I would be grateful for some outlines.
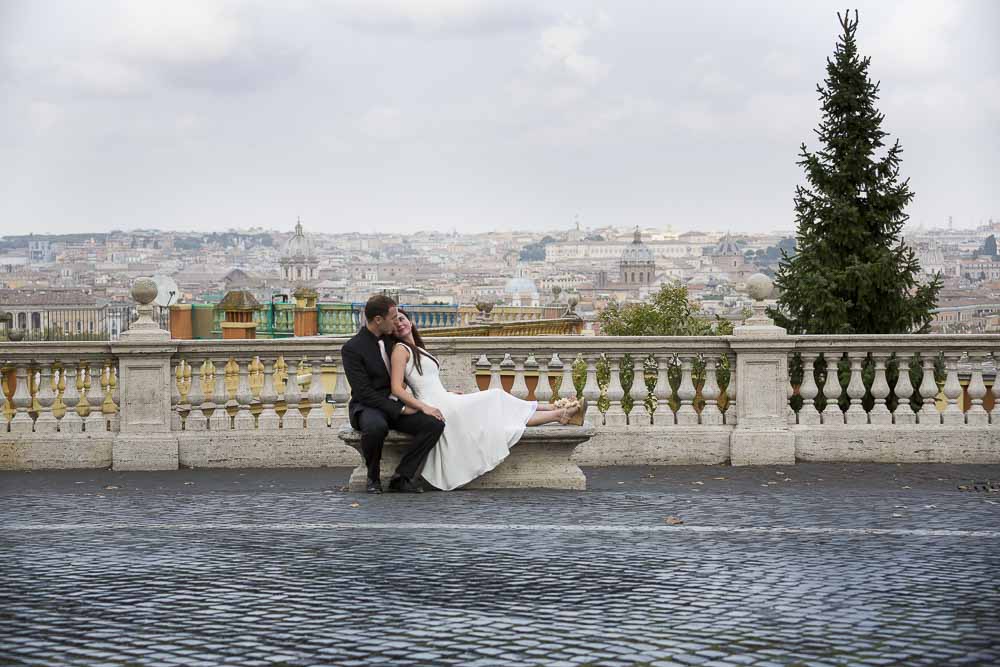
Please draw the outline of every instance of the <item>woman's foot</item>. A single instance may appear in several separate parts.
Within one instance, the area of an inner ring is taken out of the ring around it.
[[[584,421],[588,405],[588,402],[585,398],[581,403],[569,408],[572,411],[567,424],[578,426],[582,426]]]
[[[580,410],[579,406],[571,406],[573,407],[563,408],[560,411],[559,422],[561,425],[565,425],[569,424],[573,416]]]

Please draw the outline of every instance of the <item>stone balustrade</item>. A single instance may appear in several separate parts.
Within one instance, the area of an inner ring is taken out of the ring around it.
[[[762,463],[806,461],[881,461],[1000,462],[1000,412],[996,374],[1000,336],[791,336],[744,327],[750,331],[727,337],[463,337],[427,339],[431,351],[441,361],[444,383],[454,390],[468,393],[498,386],[522,398],[546,401],[571,394],[588,400],[595,436],[575,450],[579,465]],[[341,338],[317,337],[237,341],[180,341],[140,328],[137,335],[115,343],[5,343],[0,347],[4,400],[0,430],[0,469],[94,467],[141,468],[354,465],[358,455],[338,440],[337,431],[347,420],[346,405],[350,389],[340,367]]]

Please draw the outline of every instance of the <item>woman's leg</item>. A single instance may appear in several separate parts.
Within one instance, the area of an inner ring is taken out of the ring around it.
[[[557,411],[561,409],[561,408],[552,403],[538,403],[536,410],[540,411]]]
[[[537,410],[528,420],[526,426],[536,426],[548,423],[558,422],[564,424],[568,422],[569,418],[579,410],[579,407],[568,408],[549,410]]]

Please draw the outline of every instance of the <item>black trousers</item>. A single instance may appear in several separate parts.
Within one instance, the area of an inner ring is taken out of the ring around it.
[[[369,480],[380,481],[380,467],[383,445],[390,428],[414,436],[414,441],[404,454],[394,474],[414,482],[427,456],[436,444],[445,426],[444,422],[425,414],[401,415],[392,423],[385,413],[378,409],[365,407],[357,412],[355,427],[361,431],[361,445]]]

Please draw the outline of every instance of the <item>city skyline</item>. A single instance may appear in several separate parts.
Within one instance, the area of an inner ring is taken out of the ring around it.
[[[93,7],[8,1],[0,9],[0,85],[8,102],[0,111],[0,174],[6,189],[0,204],[0,235],[147,228],[175,231],[223,231],[230,228],[291,229],[298,214],[315,233],[568,229],[578,214],[584,228],[642,226],[754,233],[794,229],[792,193],[803,178],[796,161],[799,143],[817,148],[812,131],[820,118],[815,88],[836,40],[838,4],[773,2],[747,7],[715,4],[695,9],[595,3],[379,2],[338,2],[320,10],[298,2],[279,12],[257,3],[109,3]],[[871,77],[881,81],[885,128],[904,145],[902,176],[911,178],[916,198],[909,210],[913,225],[975,227],[999,212],[991,184],[998,172],[1000,49],[989,27],[1000,24],[1000,10],[993,2],[861,4],[860,52],[872,57]]]

